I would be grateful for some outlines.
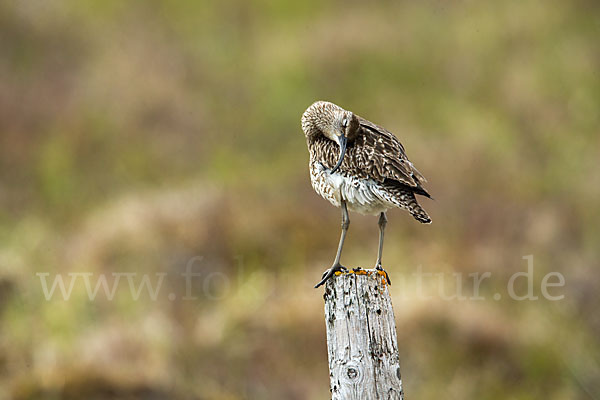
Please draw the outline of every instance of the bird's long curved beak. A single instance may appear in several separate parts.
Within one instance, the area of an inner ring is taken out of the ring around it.
[[[339,136],[340,156],[338,161],[334,168],[332,169],[331,173],[334,173],[340,166],[342,162],[345,155],[346,150],[347,140],[346,136],[342,134],[342,135]]]

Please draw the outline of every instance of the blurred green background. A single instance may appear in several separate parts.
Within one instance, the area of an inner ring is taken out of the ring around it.
[[[327,99],[388,128],[402,140],[412,161],[429,180],[428,189],[437,201],[421,201],[435,222],[429,226],[417,224],[406,212],[390,211],[383,262],[391,277],[406,398],[417,399],[600,399],[600,281],[598,277],[600,230],[600,3],[592,1],[492,0],[485,1],[279,2],[271,0],[176,1],[8,1],[0,4],[0,399],[324,399],[330,396],[322,292],[311,288],[333,259],[339,235],[339,211],[313,193],[308,176],[308,153],[299,122],[302,113],[314,100]],[[111,301],[102,291],[91,301],[80,279],[66,301],[57,292],[46,301],[38,273],[48,273],[48,282],[71,273],[91,273],[92,286],[101,275],[113,283],[114,273],[135,273],[138,284],[144,273],[156,286],[157,274],[167,274],[155,300],[144,291],[135,301],[124,277]],[[377,218],[353,215],[342,263],[352,266],[372,267],[377,251]],[[480,290],[486,300],[445,300],[437,280],[428,280],[421,297],[415,291],[417,269],[442,275],[451,294],[453,275],[490,271]],[[514,273],[527,270],[526,255],[534,255],[534,290],[538,301],[515,301],[506,296],[506,284]],[[550,290],[565,299],[550,302],[539,295],[544,274],[555,271],[565,275],[565,287]],[[190,261],[198,274],[189,289],[181,275]]]

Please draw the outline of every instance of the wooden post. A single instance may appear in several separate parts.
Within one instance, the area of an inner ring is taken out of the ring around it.
[[[403,399],[403,394],[395,323],[391,300],[385,278],[377,270],[362,270],[340,274],[330,279],[326,284],[324,296],[330,378],[330,388],[333,400],[348,400]]]

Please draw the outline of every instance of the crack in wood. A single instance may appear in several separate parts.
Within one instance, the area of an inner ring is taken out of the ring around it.
[[[403,393],[394,316],[387,284],[381,282],[380,275],[374,270],[364,270],[365,274],[340,274],[327,282],[324,296],[330,376],[330,389],[333,400],[403,399]]]

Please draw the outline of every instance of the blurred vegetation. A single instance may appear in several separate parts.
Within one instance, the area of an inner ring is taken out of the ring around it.
[[[435,223],[422,227],[401,211],[390,212],[384,262],[395,283],[391,288],[396,312],[405,392],[412,399],[553,399],[600,398],[600,282],[598,278],[600,231],[600,98],[599,3],[591,1],[483,1],[363,2],[190,1],[2,1],[0,13],[0,399],[323,399],[329,395],[321,292],[311,287],[332,260],[339,233],[339,212],[314,194],[308,180],[306,144],[298,123],[303,110],[318,98],[333,101],[397,133],[411,158],[429,180],[428,188],[437,201],[423,201]],[[76,285],[70,300],[45,300],[37,272],[110,274],[114,272],[167,273],[158,299],[132,299],[125,284],[111,301],[101,294],[90,302],[82,285]],[[425,288],[431,300],[415,296],[413,273],[420,264],[424,271],[454,273],[492,272],[480,289],[486,301],[443,301],[432,284]],[[522,256],[534,254],[536,295],[545,272],[558,271],[565,275],[564,301],[490,300],[496,291],[505,294],[508,277],[527,268]],[[371,267],[376,256],[376,218],[354,216],[342,262]],[[202,257],[194,267],[206,277],[194,282],[195,301],[183,300],[187,287],[180,275],[192,257]],[[207,285],[206,276],[223,273],[228,281]]]

